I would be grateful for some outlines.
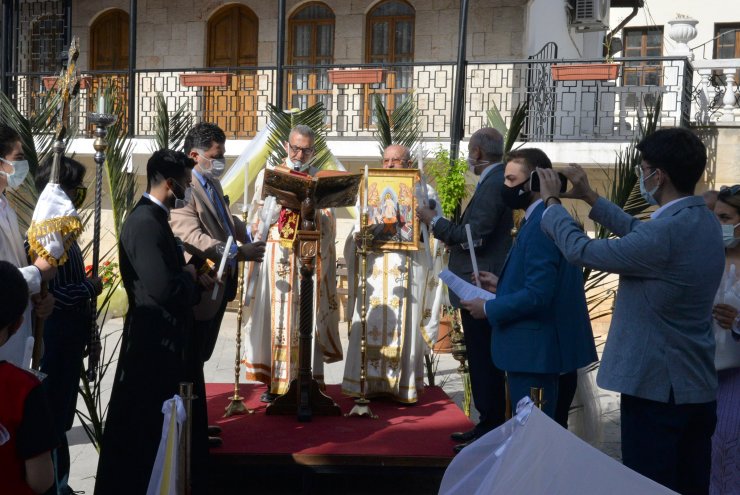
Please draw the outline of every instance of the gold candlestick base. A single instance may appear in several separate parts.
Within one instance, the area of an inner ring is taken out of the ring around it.
[[[236,415],[254,414],[254,410],[246,407],[243,401],[243,397],[236,395],[231,398],[230,403],[226,406],[225,411],[224,418]]]
[[[370,402],[367,398],[359,398],[355,400],[355,405],[349,413],[345,414],[345,417],[350,417],[355,416],[362,417],[366,417],[377,420],[378,416],[373,414],[369,406]]]

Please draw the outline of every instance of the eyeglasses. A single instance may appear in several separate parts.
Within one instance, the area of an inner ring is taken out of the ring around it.
[[[643,177],[643,175],[644,173],[641,165],[635,165],[634,167],[634,171],[635,175],[639,178]],[[653,168],[651,167],[647,167],[648,170],[650,170]]]
[[[301,152],[308,155],[314,153],[315,149],[314,147],[306,147],[304,148],[296,146],[289,144],[289,148],[293,154],[297,154]]]
[[[735,185],[731,186],[722,186],[719,191],[718,198],[726,198],[737,195],[740,191],[740,185]]]

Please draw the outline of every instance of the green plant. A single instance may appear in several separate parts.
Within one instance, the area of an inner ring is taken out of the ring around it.
[[[168,109],[167,102],[161,92],[157,92],[155,99],[155,114],[154,127],[155,131],[154,146],[153,150],[166,149],[181,150],[186,136],[193,124],[193,116],[189,111],[189,104],[187,101],[181,105],[171,114]]]
[[[374,98],[374,111],[376,127],[374,134],[379,144],[381,155],[387,147],[393,144],[401,145],[413,150],[421,138],[421,128],[419,122],[419,112],[411,95],[405,98],[399,106],[389,115],[379,95],[375,93]]]
[[[471,191],[472,188],[467,184],[465,174],[468,168],[467,161],[463,158],[459,158],[455,160],[451,160],[449,152],[443,148],[439,147],[433,153],[433,160],[426,166],[425,171],[434,182],[437,194],[439,198],[442,210],[445,217],[452,217],[459,206]]]
[[[508,127],[496,104],[492,102],[492,105],[487,112],[487,120],[489,126],[499,131],[504,137],[504,153],[508,153],[512,149],[514,144],[520,135],[526,121],[528,106],[524,103],[520,103],[512,113],[509,126]]]
[[[283,163],[287,155],[285,148],[285,144],[288,140],[291,131],[295,126],[300,124],[305,125],[312,129],[315,133],[314,147],[315,151],[312,165],[317,168],[322,168],[332,162],[333,158],[326,144],[326,132],[327,128],[325,124],[326,114],[324,105],[320,102],[303,110],[296,110],[284,111],[272,105],[268,105],[270,119],[268,126],[270,132],[267,143],[271,153],[269,160],[272,165],[276,166]]]

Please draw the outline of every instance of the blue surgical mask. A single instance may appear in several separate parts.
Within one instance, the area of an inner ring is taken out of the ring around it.
[[[19,188],[23,183],[29,171],[29,165],[27,160],[10,161],[0,158],[0,161],[4,162],[10,165],[14,170],[10,173],[1,170],[0,173],[6,176],[9,187],[14,190]]]
[[[656,185],[651,191],[647,191],[645,185],[645,180],[653,176],[658,170],[654,170],[652,173],[647,176],[643,176],[640,172],[639,183],[640,193],[645,202],[651,205],[658,205],[658,201],[654,197],[655,192],[659,189],[659,185]]]
[[[740,238],[736,237],[734,232],[737,227],[740,223],[734,225],[724,224],[721,225],[724,245],[727,248],[733,248],[740,243]]]

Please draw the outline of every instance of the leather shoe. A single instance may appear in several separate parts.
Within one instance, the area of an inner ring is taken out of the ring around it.
[[[222,446],[223,442],[221,438],[216,436],[209,436],[208,440],[208,444],[209,448],[217,448]]]
[[[465,432],[456,432],[451,434],[450,436],[453,441],[460,442],[469,442],[477,438],[477,435],[475,429],[470,430]]]
[[[476,440],[471,440],[471,441],[463,443],[458,444],[453,447],[453,451],[456,453],[458,453],[464,449],[466,447],[474,442]]]
[[[278,397],[278,394],[274,394],[266,391],[261,395],[260,400],[261,402],[265,403],[269,403],[273,401],[274,401],[274,399]]]
[[[221,436],[219,435],[223,432],[220,426],[214,425],[208,425],[208,435],[214,437]]]

